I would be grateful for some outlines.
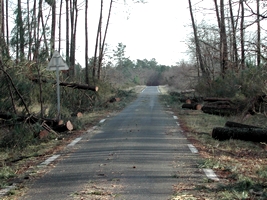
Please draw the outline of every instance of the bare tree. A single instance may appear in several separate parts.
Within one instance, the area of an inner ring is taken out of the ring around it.
[[[75,57],[76,39],[77,23],[78,13],[77,0],[70,0],[70,8],[71,26],[71,30],[70,53],[70,71],[72,76],[74,77],[76,75],[75,66]]]
[[[89,70],[88,55],[88,15],[87,17],[88,13],[88,1],[85,1],[85,83],[89,85]]]
[[[188,0],[190,13],[191,17],[192,24],[194,33],[194,36],[196,48],[196,52],[197,58],[199,62],[199,64],[202,74],[202,76],[208,79],[209,77],[208,71],[206,69],[203,62],[202,57],[199,41],[198,35],[197,33],[197,29],[195,23],[192,9],[191,0]]]
[[[92,77],[95,78],[96,72],[97,57],[97,53],[98,49],[99,39],[101,36],[101,27],[102,21],[103,5],[103,0],[101,0],[100,13],[98,26],[96,39],[95,48],[94,56],[93,65]]]
[[[58,52],[60,52],[61,48],[61,22],[62,10],[63,0],[60,0],[60,4],[59,19],[59,23],[58,28],[59,26],[58,31],[59,29],[58,38],[59,38],[58,43]]]
[[[110,1],[109,12],[106,25],[104,36],[101,48],[100,49],[99,57],[98,72],[98,79],[100,79],[101,70],[102,62],[104,54],[104,47],[107,34],[109,24],[111,13],[112,6],[113,2],[113,0]]]
[[[27,26],[29,35],[28,38],[29,42],[28,40],[28,60],[31,60],[31,56],[32,44],[32,29],[30,19],[30,2],[31,1],[27,0]],[[35,4],[35,1],[34,2]]]
[[[232,2],[233,1],[229,0],[230,17],[231,22],[232,34],[231,33],[232,39],[232,46],[233,50],[232,59],[234,67],[234,69],[237,73],[238,71],[238,51],[237,47],[236,32],[236,28],[234,18],[232,6]]]
[[[52,57],[53,52],[55,48],[55,41],[56,25],[56,1],[54,0],[50,5],[52,8],[52,19],[51,28],[51,32],[50,47],[51,47],[50,50],[50,56]]]
[[[225,25],[225,21],[224,0],[220,0],[220,56],[221,54],[220,58],[222,74],[224,76],[228,67],[228,55],[227,38],[226,29]]]
[[[69,47],[69,2],[70,1],[66,0],[66,61],[68,65],[70,64],[70,60]]]
[[[17,1],[18,5],[18,14],[17,18],[18,22],[17,21],[18,31],[19,41],[17,41],[19,44],[19,54],[20,60],[23,60],[24,58],[24,42],[25,44],[24,39],[24,26],[22,17],[22,13],[21,0],[19,0]]]
[[[259,67],[261,63],[261,32],[260,17],[260,0],[257,0],[257,46],[256,44],[257,48],[257,66]]]
[[[1,44],[2,44],[4,40],[4,36],[3,27],[4,26],[3,23],[4,14],[3,9],[3,0],[0,0],[0,40]],[[2,45],[0,45],[0,60],[2,60],[2,51],[3,53]]]
[[[241,68],[244,69],[245,69],[245,53],[244,38],[244,29],[245,31],[244,24],[244,4],[243,0],[240,0],[241,15],[240,18],[241,18],[240,25],[240,35],[241,51]]]

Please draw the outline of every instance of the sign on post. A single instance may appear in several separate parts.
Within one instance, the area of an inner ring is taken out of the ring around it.
[[[60,119],[60,96],[59,79],[59,71],[62,70],[68,70],[69,68],[65,62],[63,60],[59,53],[60,52],[54,51],[53,55],[47,67],[47,70],[52,71],[56,71],[57,85],[57,104],[58,115],[57,117],[59,121]]]

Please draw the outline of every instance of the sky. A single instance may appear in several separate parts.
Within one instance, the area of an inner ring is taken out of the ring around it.
[[[192,35],[191,20],[188,5],[188,0],[145,0],[147,3],[134,3],[133,0],[116,0],[113,4],[106,42],[108,45],[107,53],[111,56],[113,51],[120,42],[126,45],[125,52],[125,56],[131,60],[142,59],[150,60],[154,57],[158,63],[164,65],[175,65],[181,61],[189,61],[187,42]],[[90,0],[88,3],[88,20],[89,56],[90,58],[94,56],[95,43],[99,18],[100,0]],[[83,68],[85,65],[85,28],[84,0],[77,0],[80,7],[78,15],[76,54],[76,60]],[[62,18],[61,52],[65,51],[65,34],[64,19],[65,15],[63,13]],[[110,0],[104,0],[104,18],[102,22],[106,22]],[[204,2],[208,3],[208,0],[191,0],[193,5],[198,5]],[[11,11],[8,13],[13,13],[16,6],[16,0],[11,0]],[[50,7],[44,1],[43,9],[48,13]],[[59,12],[59,0],[57,0],[57,12]],[[199,16],[205,17],[202,13],[195,19],[199,22]],[[10,20],[13,21],[12,15],[9,15]],[[103,25],[103,33],[105,28],[105,23]],[[58,28],[55,33],[58,35]],[[63,9],[65,7],[63,2]],[[44,16],[50,16],[45,14]]]
[[[122,43],[126,45],[125,52],[127,57],[132,60],[141,59],[150,59],[155,58],[159,64],[169,65],[173,65],[183,60],[188,60],[186,40],[191,33],[190,26],[190,14],[188,8],[188,0],[146,0],[146,4],[138,3],[133,3],[129,0],[127,0],[128,5],[124,5],[122,0],[121,3],[115,3],[112,12],[106,42],[109,46],[109,52],[112,52],[112,49],[116,49],[117,43]],[[91,12],[90,16],[94,16],[97,18],[91,17],[89,23],[92,27],[92,31],[89,32],[89,47],[93,56],[97,26],[100,1],[97,0],[89,3],[89,13]],[[83,67],[84,53],[84,43],[81,35],[77,37],[77,50],[78,52],[77,57],[78,63],[80,59]],[[108,11],[109,1],[105,0],[104,5],[106,16]],[[78,26],[83,26],[84,22],[80,20]]]

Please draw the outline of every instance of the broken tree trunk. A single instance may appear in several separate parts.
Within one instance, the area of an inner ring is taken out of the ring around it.
[[[217,127],[213,129],[212,133],[212,137],[215,139],[223,141],[224,140],[235,139],[247,141],[258,142],[267,142],[267,129],[255,128],[237,128],[221,127]]]
[[[260,128],[260,127],[249,125],[235,122],[229,121],[228,120],[225,124],[225,127],[234,128]]]

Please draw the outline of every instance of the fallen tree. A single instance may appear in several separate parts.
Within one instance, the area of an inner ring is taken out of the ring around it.
[[[237,128],[221,127],[217,127],[213,129],[212,134],[212,138],[222,141],[224,140],[235,139],[247,141],[258,142],[267,142],[267,129],[257,128]]]
[[[64,82],[60,82],[59,85],[64,87],[68,87],[76,89],[89,90],[98,92],[96,91],[98,91],[98,87],[96,86],[90,86],[86,84],[72,83]],[[39,83],[39,80],[38,78],[35,78],[29,77],[30,80],[35,83]],[[49,81],[45,79],[40,79],[40,81],[43,83],[49,83]],[[57,84],[57,82],[53,81],[52,84]]]
[[[89,86],[85,84],[70,83],[64,82],[60,82],[59,85],[62,86],[68,87],[76,89],[89,90],[94,91],[98,91],[98,87],[96,86]]]

